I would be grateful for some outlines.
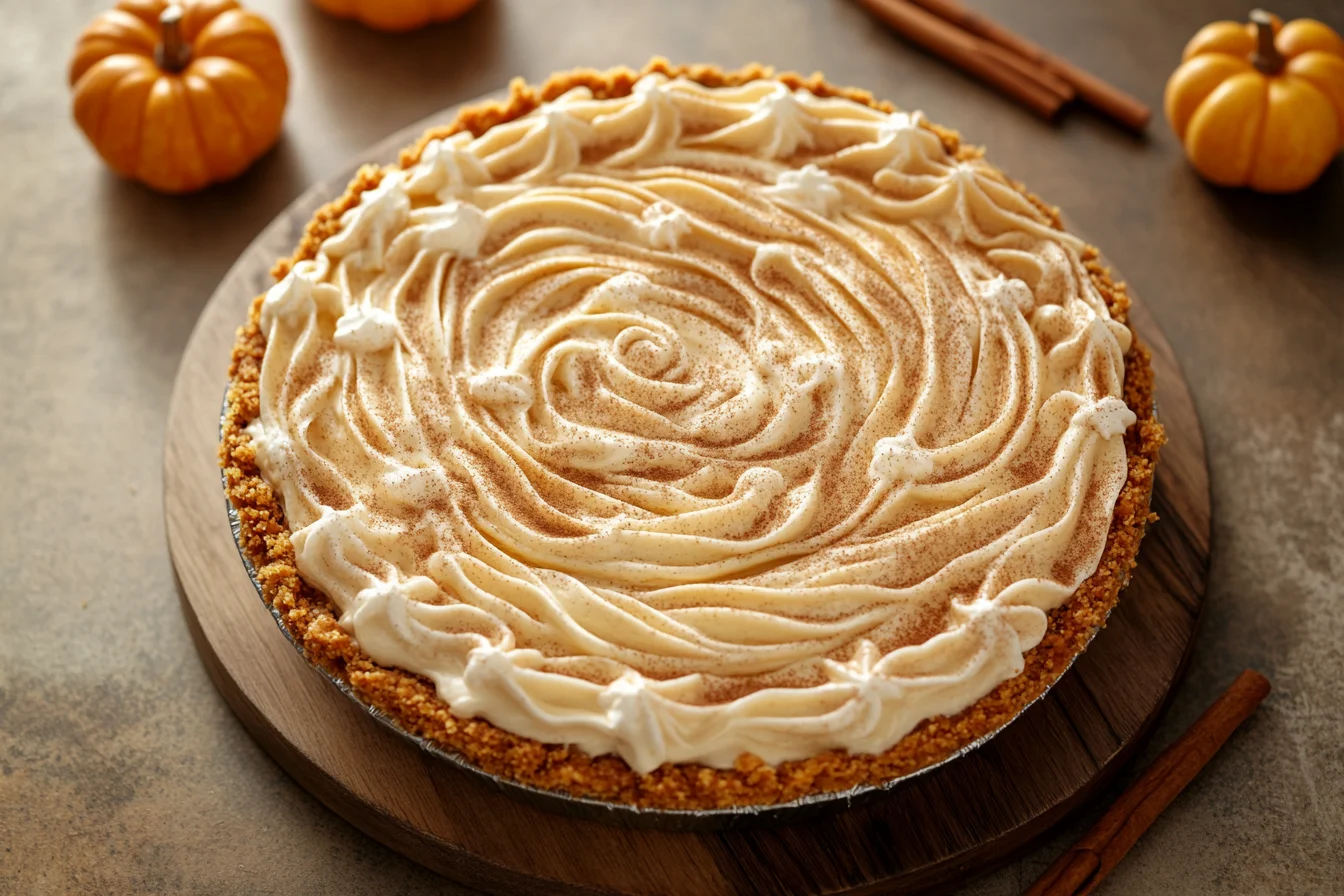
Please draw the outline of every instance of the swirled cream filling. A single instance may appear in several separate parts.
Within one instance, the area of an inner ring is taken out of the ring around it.
[[[426,675],[453,710],[528,737],[621,756],[641,773],[669,761],[728,766],[744,751],[774,763],[828,750],[883,751],[927,717],[957,712],[1020,671],[1048,618],[1096,568],[1127,465],[1121,433],[1136,419],[1120,398],[1129,332],[1111,318],[1080,261],[1080,242],[1059,231],[987,164],[955,161],[919,119],[761,81],[725,89],[649,75],[626,98],[597,100],[581,88],[473,140],[467,133],[431,143],[413,169],[392,169],[342,218],[342,229],[266,295],[260,316],[267,342],[260,382],[261,416],[249,427],[262,473],[282,497],[300,573],[334,600],[344,624],[374,661]]]

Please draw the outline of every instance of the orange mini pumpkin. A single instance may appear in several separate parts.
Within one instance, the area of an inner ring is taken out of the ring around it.
[[[337,17],[354,19],[369,27],[386,31],[409,31],[432,23],[449,21],[458,17],[474,6],[479,0],[312,0],[316,6]]]
[[[163,192],[186,193],[238,175],[275,143],[279,135],[288,90],[288,70],[278,39],[266,20],[231,0],[194,0],[170,4],[160,0],[123,0],[93,21],[80,36],[70,67],[74,118],[101,156],[116,171]]]
[[[1257,9],[1251,15],[1251,23],[1217,22],[1204,27],[1187,43],[1182,62],[1166,84],[1165,113],[1196,170],[1211,183],[1227,186],[1247,186],[1263,192],[1292,192],[1314,183],[1344,143],[1344,39],[1320,22],[1303,18],[1280,25],[1276,17]]]

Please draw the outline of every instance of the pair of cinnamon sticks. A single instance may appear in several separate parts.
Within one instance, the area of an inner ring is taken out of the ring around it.
[[[1066,104],[1078,98],[1131,130],[1141,131],[1152,117],[1150,108],[1134,97],[963,5],[959,0],[857,0],[862,6],[904,37],[1012,97],[1046,119],[1053,119]]]

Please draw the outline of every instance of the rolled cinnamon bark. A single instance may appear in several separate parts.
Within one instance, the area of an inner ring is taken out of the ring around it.
[[[1151,118],[1151,109],[1138,99],[988,18],[968,8],[958,0],[910,0],[934,15],[974,35],[1010,51],[1071,85],[1083,101],[1125,126],[1136,131],[1142,130]]]
[[[1082,896],[1091,892],[1111,871],[1166,808],[1215,754],[1235,729],[1249,717],[1271,690],[1270,682],[1258,672],[1246,669],[1208,710],[1142,774],[1078,843],[1059,858],[1023,896]]]
[[[1004,62],[1004,51],[916,6],[908,0],[859,0],[860,4],[902,36],[1005,93],[1048,119],[1053,118],[1067,101],[1073,98],[1073,89],[1062,80],[1027,62]]]

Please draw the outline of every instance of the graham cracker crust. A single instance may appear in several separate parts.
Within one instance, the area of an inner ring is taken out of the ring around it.
[[[1139,420],[1123,435],[1128,459],[1128,478],[1117,500],[1100,565],[1066,604],[1051,612],[1045,639],[1025,655],[1025,670],[955,716],[928,719],[882,754],[860,755],[837,750],[771,767],[748,753],[724,771],[697,764],[668,764],[641,776],[614,755],[592,757],[566,745],[546,744],[507,732],[486,721],[455,717],[426,678],[375,664],[337,623],[333,602],[299,576],[283,511],[271,487],[262,479],[245,426],[259,414],[258,377],[266,343],[258,319],[263,295],[253,299],[247,323],[239,328],[232,358],[219,455],[228,495],[240,518],[242,547],[255,566],[264,596],[309,660],[348,684],[361,700],[395,720],[404,730],[456,753],[481,770],[533,787],[585,798],[665,810],[707,809],[788,802],[812,794],[886,783],[939,762],[1003,727],[1039,696],[1066,670],[1106,621],[1134,567],[1146,524],[1156,519],[1149,509],[1159,451],[1166,438],[1154,415],[1151,353],[1135,338],[1125,361],[1124,399]],[[767,77],[821,96],[840,96],[888,112],[896,107],[860,89],[830,85],[820,74],[779,73],[757,63],[732,72],[708,65],[674,65],[656,58],[642,69],[582,70],[558,74],[535,88],[515,79],[505,100],[464,107],[449,125],[432,129],[399,155],[402,168],[415,164],[428,141],[465,130],[476,135],[523,114],[577,86],[589,87],[597,98],[627,96],[640,76],[653,72],[687,77],[707,86],[731,86]],[[382,174],[376,166],[361,167],[344,194],[316,212],[293,255],[277,261],[272,272],[278,280],[298,261],[315,257],[320,242],[339,231],[339,219]],[[1117,321],[1126,322],[1130,300],[1124,284],[1114,281],[1093,247],[1083,253],[1087,270]],[[963,160],[982,156],[982,148],[962,144],[956,131],[929,124],[950,153]],[[1028,193],[1021,184],[1006,178],[1062,230],[1058,211]]]

